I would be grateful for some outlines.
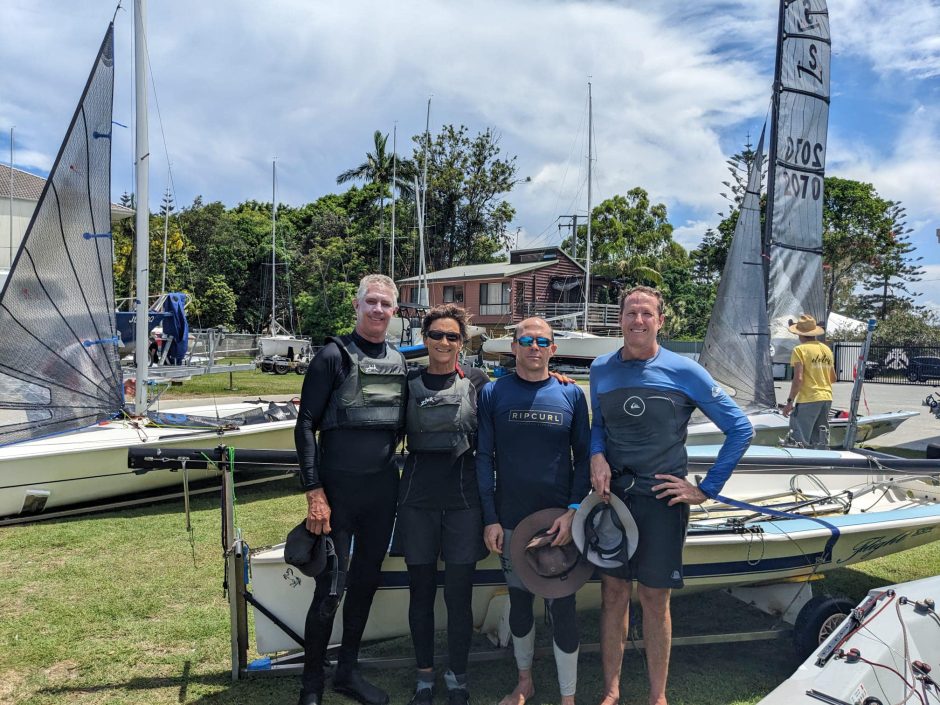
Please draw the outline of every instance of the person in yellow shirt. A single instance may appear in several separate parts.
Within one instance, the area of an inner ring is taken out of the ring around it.
[[[811,315],[802,314],[797,322],[790,325],[788,330],[799,336],[800,343],[793,350],[790,363],[794,370],[790,391],[783,413],[789,417],[790,434],[794,442],[804,447],[825,448],[828,443],[829,418],[832,401],[832,384],[837,379],[831,350],[826,344],[815,339],[825,332]]]

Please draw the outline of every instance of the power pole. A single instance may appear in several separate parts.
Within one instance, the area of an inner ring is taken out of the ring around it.
[[[577,261],[577,226],[578,214],[572,215],[563,215],[559,216],[559,220],[564,219],[570,219],[570,224],[559,224],[559,229],[565,228],[571,230],[571,256],[574,261]]]

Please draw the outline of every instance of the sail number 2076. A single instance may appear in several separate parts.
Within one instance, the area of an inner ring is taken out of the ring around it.
[[[810,197],[814,200],[819,200],[822,193],[822,177],[815,175],[783,171],[782,175],[784,182],[784,195],[796,198],[805,198]]]

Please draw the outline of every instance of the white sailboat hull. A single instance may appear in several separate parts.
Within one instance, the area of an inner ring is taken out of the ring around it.
[[[940,539],[940,493],[935,485],[915,479],[896,487],[887,485],[872,501],[861,503],[848,514],[826,518],[841,531],[828,561],[821,558],[832,533],[813,519],[751,522],[751,532],[720,531],[714,524],[719,521],[701,513],[693,520],[684,553],[686,593],[803,577],[827,568],[841,567],[914,547]],[[283,561],[283,544],[251,554],[253,595],[296,633],[303,634],[306,613],[312,598],[314,581]],[[383,564],[381,581],[364,638],[379,639],[408,634],[408,576],[403,557],[388,556]],[[498,632],[509,602],[497,556],[492,554],[478,564],[472,600],[475,629],[494,636]],[[726,489],[736,497],[759,497],[790,489],[791,475],[742,474],[733,476]],[[258,610],[254,613],[258,651],[264,653],[296,649],[297,644]],[[579,609],[590,609],[601,605],[598,575],[577,593]],[[879,478],[865,472],[825,479],[835,486],[867,487]],[[446,610],[440,593],[434,613],[438,628],[446,626]],[[341,620],[336,620],[330,642],[336,643],[342,636]],[[847,452],[827,451],[834,458],[854,455]],[[793,455],[785,449],[768,449],[767,453]],[[804,481],[810,491],[819,487]],[[752,456],[767,454],[752,450]],[[809,471],[825,475],[825,470]]]
[[[747,415],[755,430],[753,445],[770,446],[780,445],[789,432],[789,419],[779,412],[769,411]],[[918,415],[917,411],[896,411],[858,417],[856,443],[862,443],[895,430],[903,422]],[[724,439],[724,435],[716,425],[710,422],[689,424],[687,444],[691,446],[712,445],[720,445]],[[848,423],[846,418],[830,419],[830,447],[837,448],[843,444]]]
[[[940,575],[923,579],[875,589],[858,605],[861,609],[870,600],[876,601],[865,617],[870,617],[863,628],[850,635],[839,647],[844,653],[856,648],[863,658],[872,663],[890,666],[907,675],[907,680],[921,684],[912,678],[909,664],[918,661],[934,666],[940,661],[940,639],[937,621],[926,611],[915,611],[913,604],[929,599],[940,603]],[[811,690],[832,698],[831,702],[868,702],[867,697],[882,703],[921,702],[897,675],[859,660],[854,662],[844,658],[831,658],[822,665],[817,665],[817,659],[838,641],[842,641],[843,635],[833,634],[797,670],[794,674],[762,700],[759,705],[816,705],[822,700],[807,694]],[[901,597],[908,598],[904,606],[891,605],[878,612],[880,607],[899,601]],[[893,598],[888,591],[896,593]]]
[[[267,357],[278,356],[292,359],[302,353],[300,352],[309,346],[309,341],[307,340],[287,335],[277,335],[273,336],[267,336],[259,338],[259,351],[262,357]]]
[[[553,357],[555,361],[563,360],[579,362],[583,364],[588,364],[596,358],[620,349],[623,345],[623,338],[612,336],[598,336],[581,332],[555,331],[555,339],[557,350]],[[489,339],[483,343],[483,349],[485,353],[505,355],[511,355],[512,336]]]
[[[126,421],[112,421],[75,432],[0,448],[0,516],[19,515],[28,497],[45,498],[44,510],[178,485],[182,483],[182,473],[165,470],[136,474],[127,467],[128,448],[141,446],[180,447],[213,447],[221,443],[239,448],[292,449],[295,421],[291,419],[247,425],[221,432],[187,428],[167,428],[142,425]],[[260,406],[256,404],[231,404],[217,407],[194,407],[185,409],[188,414],[203,416],[232,416]],[[218,475],[214,469],[188,471],[191,481]]]

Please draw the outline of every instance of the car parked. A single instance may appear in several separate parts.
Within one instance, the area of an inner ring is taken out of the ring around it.
[[[919,382],[934,379],[940,379],[940,357],[936,356],[918,356],[910,359],[907,369],[907,376],[910,381],[915,382]]]

